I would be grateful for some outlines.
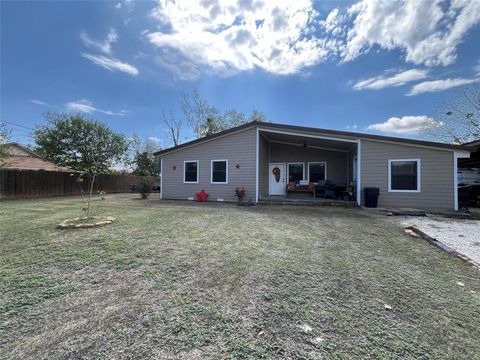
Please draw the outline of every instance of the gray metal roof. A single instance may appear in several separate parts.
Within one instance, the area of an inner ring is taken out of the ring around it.
[[[155,155],[163,155],[175,150],[191,146],[222,136],[224,136],[237,131],[257,126],[264,129],[312,133],[310,134],[326,135],[344,137],[355,139],[367,139],[400,143],[410,145],[416,145],[440,148],[445,149],[464,151],[470,152],[475,150],[475,147],[464,145],[459,145],[403,138],[361,133],[318,128],[263,122],[253,121],[246,124],[242,125],[211,135],[156,152]]]

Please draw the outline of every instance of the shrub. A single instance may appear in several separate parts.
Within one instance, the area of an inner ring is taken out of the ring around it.
[[[137,190],[141,195],[141,197],[142,199],[146,199],[150,194],[152,190],[152,181],[146,178],[142,178],[137,186]]]

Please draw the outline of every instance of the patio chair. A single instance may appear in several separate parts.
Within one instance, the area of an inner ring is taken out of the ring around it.
[[[319,180],[315,186],[315,197],[321,197],[325,195],[325,185],[326,181],[324,180]]]
[[[324,197],[326,198],[330,198],[335,199],[336,197],[336,189],[335,184],[331,183],[327,181],[325,184],[325,192]]]

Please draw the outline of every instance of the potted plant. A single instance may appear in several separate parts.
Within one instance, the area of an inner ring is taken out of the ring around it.
[[[246,192],[244,187],[237,187],[235,191],[236,195],[238,198],[238,203],[242,203]]]

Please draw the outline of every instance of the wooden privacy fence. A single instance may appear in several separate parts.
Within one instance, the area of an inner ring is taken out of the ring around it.
[[[67,172],[60,172],[35,170],[0,169],[0,198],[4,199],[42,197],[72,195],[80,195],[82,186],[85,192],[87,189],[87,182],[79,183],[75,174],[72,176]],[[158,184],[159,180],[154,177],[145,177],[133,175],[110,175],[101,175],[95,180],[94,191],[104,191],[107,193],[121,193],[130,192],[129,185],[138,184],[142,178],[147,178],[154,184]]]

